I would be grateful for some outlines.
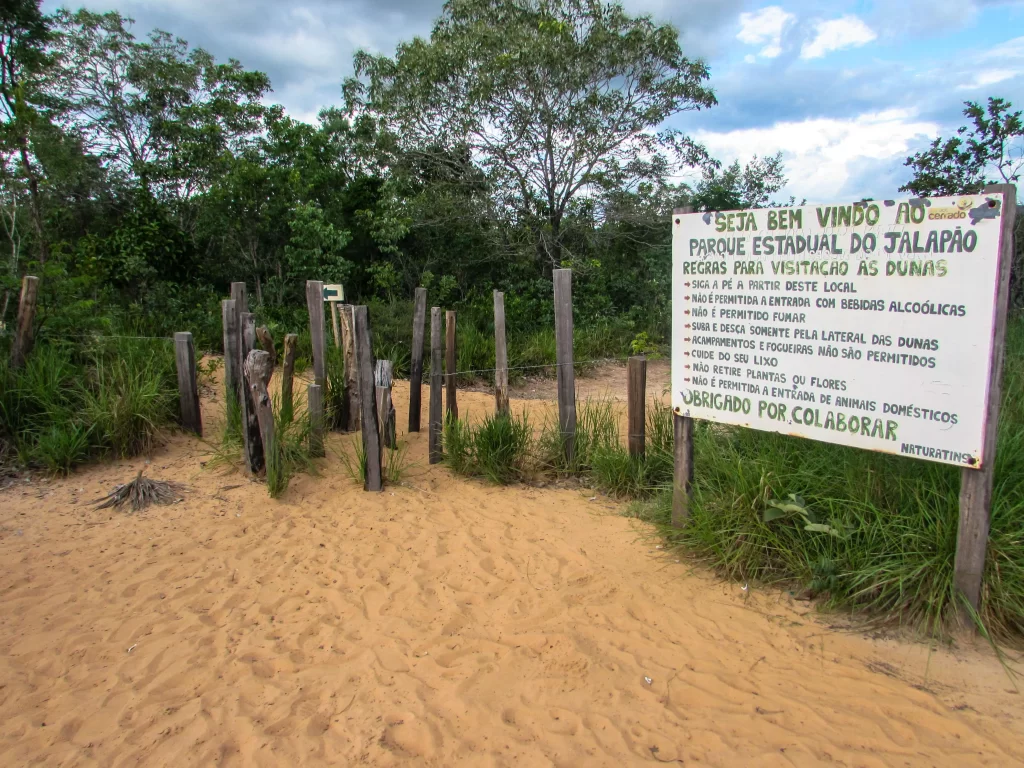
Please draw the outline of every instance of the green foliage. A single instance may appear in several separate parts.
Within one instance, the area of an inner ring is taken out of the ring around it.
[[[274,437],[270,445],[264,445],[266,468],[266,484],[271,498],[279,498],[286,490],[292,477],[301,472],[312,474],[316,474],[317,469],[308,447],[308,440],[311,427],[308,411],[304,411],[297,415],[289,414],[282,409],[279,398],[275,397],[273,405],[275,426]]]
[[[449,419],[444,426],[444,446],[446,461],[453,471],[467,476],[483,478],[501,486],[523,480],[528,470],[528,461],[532,444],[532,429],[526,415],[497,414],[487,416],[481,424],[474,426],[465,419]]]
[[[574,448],[570,459],[566,450],[566,438],[562,433],[556,416],[549,417],[543,427],[538,446],[538,457],[541,467],[561,477],[586,478],[592,470],[595,457],[620,445],[616,411],[610,401],[589,399],[577,406],[577,418]]]
[[[324,414],[325,428],[329,430],[335,430],[343,427],[347,419],[345,395],[345,368],[343,351],[328,340],[326,346],[325,365],[327,378],[324,396]]]
[[[946,196],[976,193],[989,183],[1016,183],[1024,166],[1024,124],[1021,111],[1012,111],[1012,103],[1000,98],[989,98],[985,108],[977,102],[965,102],[964,116],[970,119],[972,125],[959,128],[956,136],[946,139],[936,138],[927,150],[922,151],[907,159],[905,164],[913,169],[914,177],[899,190],[911,192],[919,196]]]

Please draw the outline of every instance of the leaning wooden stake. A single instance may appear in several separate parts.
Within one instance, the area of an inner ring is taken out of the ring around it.
[[[312,345],[314,377],[314,383],[324,388],[326,387],[326,358],[325,327],[323,293],[323,281],[308,280],[306,284],[306,292],[307,308],[309,317]]]
[[[271,371],[276,367],[278,358],[275,342],[269,330],[266,326],[256,327],[256,334],[260,345],[263,350],[268,353],[270,359]]]
[[[392,449],[397,448],[396,435],[396,415],[392,399],[393,373],[393,366],[391,360],[377,360],[375,370],[376,403],[381,440],[384,447]]]
[[[566,462],[571,465],[575,456],[576,412],[573,347],[572,274],[571,269],[555,269],[553,275],[557,373],[557,389],[560,430],[564,446]]]
[[[175,355],[179,393],[181,422],[183,427],[202,437],[202,426],[199,395],[197,381],[195,355],[192,333],[188,332],[179,332],[174,334]]]
[[[254,408],[260,433],[261,442],[264,447],[273,447],[275,443],[275,426],[271,400],[268,390],[268,384],[273,371],[269,353],[261,350],[252,349],[247,355],[243,368],[246,386]]]
[[[962,469],[958,534],[954,566],[954,584],[967,603],[959,608],[961,621],[966,627],[975,626],[970,613],[980,612],[993,491],[1007,321],[1011,267],[1014,255],[1014,233],[1017,195],[1015,185],[991,185],[985,189],[986,196],[1002,195],[999,264],[992,343],[992,354],[989,364],[989,385],[981,469]]]
[[[286,334],[284,340],[283,365],[281,383],[281,407],[286,421],[291,421],[294,414],[293,387],[294,372],[297,338],[297,334]]]
[[[496,412],[500,414],[508,414],[509,408],[508,361],[505,323],[504,294],[496,289],[493,293],[495,333],[495,390]]]
[[[421,424],[421,410],[424,343],[427,290],[418,286],[415,290],[411,356],[409,409],[409,417],[408,432],[419,432]]]
[[[17,369],[23,366],[34,345],[34,323],[37,301],[39,278],[35,276],[24,276],[22,282],[16,331],[11,352],[11,367]]]
[[[360,392],[361,420],[361,432],[366,465],[366,474],[364,484],[364,491],[381,491],[383,487],[382,462],[382,450],[375,398],[370,395],[375,392],[372,340],[367,307],[362,305],[353,307],[353,312],[356,335],[356,351]]]
[[[232,397],[237,403],[240,395],[239,384],[241,372],[237,364],[240,357],[240,338],[238,322],[238,314],[235,309],[235,300],[222,300],[222,317],[225,376],[224,380],[226,400],[230,404]]]
[[[333,332],[335,347],[341,349],[342,345],[341,332],[338,303],[334,301],[330,302]]]
[[[642,457],[645,453],[645,416],[646,394],[646,356],[633,356],[628,359],[627,368],[627,398],[628,416],[627,420],[628,438],[628,447],[630,455],[634,457]]]
[[[248,471],[254,475],[260,474],[265,466],[264,453],[257,412],[248,386],[244,379],[244,363],[241,369],[243,374],[240,400],[242,416],[242,426],[244,450]],[[248,359],[248,354],[256,348],[255,318],[251,313],[245,312],[240,316],[241,326],[241,352],[244,359]]]
[[[446,335],[445,362],[446,371],[445,380],[446,418],[458,419],[458,413],[456,379],[457,359],[456,311],[447,311],[445,315]]]
[[[323,389],[319,385],[310,384],[307,389],[307,408],[310,421],[309,448],[311,456],[319,458],[325,456],[324,443],[324,414]]]
[[[440,307],[432,307],[431,312],[431,359],[428,425],[428,446],[429,464],[439,464],[443,458],[441,442],[442,428],[442,350],[441,311]]]
[[[343,358],[344,362],[344,392],[341,422],[343,430],[347,432],[354,432],[359,431],[361,422],[360,393],[360,384],[358,372],[356,323],[352,305],[341,305],[339,308]]]
[[[671,524],[679,529],[685,525],[690,513],[690,506],[694,473],[693,434],[695,425],[691,418],[677,412],[673,414],[674,436],[674,464],[673,501],[671,517]],[[692,206],[674,210],[674,214],[688,214],[693,212]]]

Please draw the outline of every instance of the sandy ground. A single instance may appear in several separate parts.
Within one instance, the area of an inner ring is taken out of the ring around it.
[[[618,766],[660,763],[694,766],[1020,766],[1024,719],[1021,697],[997,661],[984,648],[951,652],[828,629],[829,619],[783,594],[718,581],[663,553],[647,528],[618,514],[622,507],[580,490],[501,489],[461,479],[426,463],[426,433],[407,436],[413,463],[402,485],[369,495],[347,477],[331,451],[319,477],[299,477],[279,502],[242,477],[203,469],[207,449],[196,440],[176,436],[152,456],[150,476],[187,482],[193,489],[184,502],[135,515],[93,509],[88,503],[134,475],[141,461],[99,465],[60,481],[31,480],[0,493],[0,766],[348,766]],[[460,392],[461,411],[482,414],[492,405],[488,394]],[[396,393],[400,427],[404,427],[408,391],[401,382]],[[352,438],[332,435],[331,447],[342,451]],[[620,369],[603,373],[612,388],[623,377]],[[212,434],[215,405],[206,401],[206,420]],[[516,407],[551,408],[543,400]]]

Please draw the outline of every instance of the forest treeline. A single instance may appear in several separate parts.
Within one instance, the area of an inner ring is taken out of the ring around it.
[[[203,348],[215,348],[220,340],[218,303],[233,280],[246,280],[254,308],[267,321],[296,326],[307,278],[344,283],[350,298],[364,302],[408,300],[415,285],[427,286],[432,304],[489,314],[491,289],[503,289],[512,332],[551,326],[551,269],[572,266],[577,322],[618,320],[625,330],[667,342],[670,293],[670,212],[681,205],[713,210],[769,205],[786,183],[780,155],[725,167],[688,137],[664,125],[681,112],[715,107],[708,66],[683,54],[676,29],[603,0],[449,0],[429,37],[401,43],[392,56],[356,53],[352,77],[339,82],[338,104],[323,108],[315,125],[295,120],[273,102],[270,78],[234,59],[222,61],[166,31],[138,32],[122,14],[63,10],[44,15],[37,0],[8,0],[0,11],[0,217],[3,227],[0,321],[11,327],[21,275],[41,276],[41,336],[128,331],[156,336],[192,329]],[[976,106],[974,133],[941,142],[911,159],[915,177],[907,188],[919,194],[976,189],[994,170],[1013,175],[993,149],[1020,135],[1020,114],[998,99]]]

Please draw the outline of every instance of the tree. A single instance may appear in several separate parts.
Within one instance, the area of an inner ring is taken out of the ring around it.
[[[907,159],[905,164],[913,169],[913,178],[899,189],[921,196],[948,196],[978,192],[989,183],[1017,183],[1024,165],[1024,125],[1021,111],[1012,112],[1012,103],[999,98],[990,98],[985,109],[978,102],[965,102],[964,115],[972,120],[973,126],[960,126],[956,136],[948,139],[936,138],[927,150],[922,151]]]
[[[699,211],[717,211],[764,207],[769,205],[772,196],[781,190],[787,182],[783,174],[782,154],[762,158],[755,157],[742,168],[738,160],[724,170],[711,166],[705,168],[702,180],[697,184],[689,204]]]
[[[704,63],[683,57],[674,27],[655,24],[648,16],[630,17],[618,3],[599,0],[448,0],[429,38],[400,44],[394,58],[359,52],[355,59],[356,78],[347,80],[343,89],[351,112],[377,120],[394,134],[397,145],[407,152],[459,157],[464,151],[479,159],[494,193],[496,213],[508,222],[526,224],[533,232],[536,250],[546,267],[558,267],[563,260],[564,220],[576,197],[666,176],[684,165],[706,162],[704,149],[674,130],[658,129],[671,115],[716,104],[713,92],[704,85],[709,73]]]
[[[0,148],[5,154],[16,153],[20,161],[20,170],[26,181],[29,192],[31,217],[35,233],[39,262],[45,264],[49,256],[49,244],[45,230],[40,188],[40,171],[31,146],[34,127],[44,119],[39,115],[40,94],[36,86],[39,75],[48,63],[46,46],[50,38],[50,31],[46,20],[40,12],[38,0],[5,0],[0,6],[0,110],[4,122],[0,129]]]

